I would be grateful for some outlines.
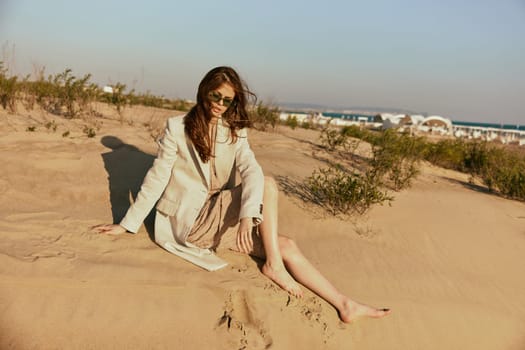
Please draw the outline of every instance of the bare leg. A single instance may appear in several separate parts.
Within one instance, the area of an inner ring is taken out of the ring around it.
[[[279,241],[277,228],[278,214],[278,189],[274,179],[270,177],[265,177],[263,204],[263,215],[264,219],[259,228],[259,232],[263,243],[266,261],[262,268],[262,272],[286,291],[295,296],[302,297],[303,293],[300,287],[294,279],[289,274],[285,267],[279,246]]]
[[[286,266],[295,279],[331,304],[338,310],[339,316],[343,322],[349,323],[362,316],[373,317],[379,318],[385,316],[391,312],[387,309],[377,309],[354,301],[347,296],[338,291],[303,255],[293,240],[286,237],[280,236],[279,239],[281,252]]]
[[[337,290],[303,255],[293,240],[282,236],[278,236],[277,231],[278,209],[277,201],[278,189],[274,179],[266,176],[265,183],[263,215],[264,219],[259,228],[266,256],[266,261],[262,269],[263,273],[292,295],[302,296],[302,291],[286,269],[291,273],[296,280],[331,304],[338,310],[339,316],[343,322],[349,323],[362,316],[375,317],[383,317],[391,312],[386,309],[377,309],[354,301]]]

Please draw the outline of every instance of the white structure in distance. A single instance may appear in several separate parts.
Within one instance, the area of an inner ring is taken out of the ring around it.
[[[384,130],[389,129],[396,129],[400,132],[406,132],[412,134],[422,134],[455,137],[457,138],[476,139],[491,141],[498,141],[504,144],[513,143],[521,145],[525,145],[525,131],[521,130],[513,130],[480,126],[474,126],[454,125],[450,119],[435,115],[431,116],[400,114],[382,113],[375,116],[371,122],[367,117],[358,117],[357,120],[325,116],[321,113],[287,112],[280,112],[279,120],[286,122],[290,118],[295,118],[298,125],[305,123],[310,123],[314,125],[324,126],[329,124],[335,127],[340,127],[352,125],[356,125],[367,128]]]

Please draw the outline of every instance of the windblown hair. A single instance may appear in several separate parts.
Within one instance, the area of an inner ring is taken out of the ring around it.
[[[215,156],[211,154],[211,141],[208,130],[209,124],[212,117],[211,111],[211,103],[208,98],[209,92],[217,89],[223,84],[228,84],[233,88],[235,95],[232,103],[222,116],[223,120],[228,123],[231,133],[231,143],[236,142],[238,137],[237,131],[244,128],[253,126],[246,109],[249,98],[252,97],[256,101],[256,96],[247,87],[245,83],[232,67],[221,66],[213,69],[207,73],[200,83],[198,88],[196,105],[192,108],[184,118],[185,132],[192,142],[203,162],[208,162],[210,158]]]

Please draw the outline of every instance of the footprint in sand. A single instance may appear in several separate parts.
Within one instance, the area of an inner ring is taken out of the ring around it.
[[[301,307],[301,313],[310,321],[314,321],[319,322],[322,316],[321,314],[322,312],[322,306],[319,300],[318,300],[314,297],[309,297],[311,298],[307,298]]]
[[[76,252],[73,251],[67,248],[65,244],[61,242],[63,235],[53,236],[47,236],[39,235],[41,236],[36,236],[27,241],[22,244],[19,242],[5,242],[5,244],[0,244],[0,253],[19,260],[27,262],[34,262],[40,259],[58,258],[70,260],[76,258]]]
[[[244,349],[269,349],[273,343],[261,320],[257,318],[253,303],[245,291],[234,291],[229,294],[224,307],[224,313],[219,319],[216,328],[217,330],[226,331],[231,334],[232,341],[239,350]]]
[[[70,260],[76,258],[76,253],[72,251],[68,250],[51,250],[46,249],[36,252],[0,252],[0,254],[26,262],[34,262],[40,259],[59,258]]]
[[[329,328],[328,322],[323,314],[323,309],[321,300],[317,297],[312,296],[303,300],[299,300],[293,306],[299,307],[300,312],[307,321],[311,325],[315,327],[320,327],[323,334],[323,341],[325,344],[329,341],[333,334]],[[291,304],[289,301],[287,305]]]
[[[33,253],[29,255],[23,257],[23,259],[26,259],[31,261],[32,262],[42,258],[58,258],[73,259],[76,257],[76,253],[72,251],[64,250],[44,250],[44,251]]]

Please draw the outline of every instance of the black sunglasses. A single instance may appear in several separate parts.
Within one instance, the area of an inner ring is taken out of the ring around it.
[[[210,91],[208,95],[208,99],[213,102],[218,103],[222,100],[223,104],[225,107],[229,107],[233,102],[234,100],[233,98],[223,97],[221,93],[217,91]]]

